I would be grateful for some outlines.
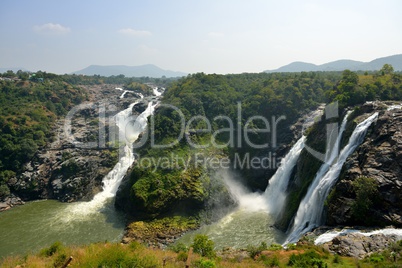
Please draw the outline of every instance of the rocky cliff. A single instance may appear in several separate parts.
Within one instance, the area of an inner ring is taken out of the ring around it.
[[[365,140],[347,160],[344,165],[339,178],[328,197],[325,206],[325,224],[335,226],[340,225],[345,226],[386,226],[390,225],[402,226],[402,166],[401,161],[402,155],[401,151],[402,145],[402,111],[400,106],[396,106],[391,102],[371,102],[357,107],[352,107],[353,113],[349,116],[347,126],[343,134],[341,142],[341,149],[345,146],[356,125],[364,120],[375,112],[379,112],[379,118],[368,130]],[[294,171],[287,190],[288,192],[285,208],[276,220],[275,226],[281,230],[286,231],[294,216],[301,201],[322,163],[308,152],[303,150]],[[322,120],[307,131],[307,145],[320,152],[325,151],[326,129],[327,120]],[[337,119],[338,125],[343,116]]]
[[[402,228],[402,111],[400,106],[393,106],[389,103],[375,103],[367,103],[358,109],[360,115],[353,120],[359,122],[375,111],[380,112],[377,122],[368,132],[365,140],[353,154],[349,157],[344,166],[339,179],[327,201],[327,225],[351,225],[382,226],[393,225]]]
[[[111,135],[117,135],[118,131],[114,125],[113,116],[120,111],[127,108],[132,103],[140,97],[137,93],[131,92],[122,96],[122,90],[116,90],[117,85],[101,84],[103,85],[84,86],[91,100],[76,109],[70,116],[71,120],[71,136],[65,136],[66,118],[59,119],[53,129],[54,140],[38,151],[30,162],[26,163],[22,172],[9,180],[8,185],[11,191],[11,195],[0,202],[0,211],[7,209],[15,205],[23,204],[24,201],[49,198],[67,202],[92,199],[94,195],[102,189],[102,179],[111,170],[118,160],[118,150],[114,143],[110,145]],[[102,139],[98,138],[103,135]]]

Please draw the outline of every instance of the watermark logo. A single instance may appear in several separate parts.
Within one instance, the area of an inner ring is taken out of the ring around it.
[[[329,165],[336,159],[339,154],[339,146],[341,135],[338,122],[333,123],[326,123],[326,152],[322,153],[312,148],[306,144],[305,147],[306,150],[317,159]],[[325,110],[325,119],[328,121],[335,118],[339,118],[339,112],[338,101],[330,104],[326,105]]]
[[[119,112],[116,106],[105,101],[97,103],[88,103],[79,105],[70,110],[65,119],[64,130],[65,139],[75,147],[89,149],[109,149],[124,145],[128,146],[132,153],[147,144],[154,149],[169,149],[184,141],[193,149],[204,149],[210,147],[218,149],[227,148],[233,148],[238,149],[246,147],[251,149],[266,150],[266,155],[257,157],[244,152],[240,155],[236,152],[230,160],[224,157],[201,157],[201,154],[195,154],[184,159],[174,155],[153,159],[142,158],[136,154],[137,163],[144,168],[158,167],[170,169],[179,167],[187,169],[190,165],[195,166],[221,167],[225,168],[229,165],[239,169],[277,169],[280,163],[273,152],[278,145],[278,125],[285,121],[287,116],[272,116],[268,118],[259,115],[255,115],[244,119],[241,102],[237,102],[235,119],[225,115],[220,115],[210,118],[199,114],[188,119],[178,107],[168,104],[150,102],[145,110],[139,115],[132,115],[132,109],[136,102],[124,110]],[[157,128],[153,111],[157,104],[159,109],[163,109],[171,114],[175,114],[174,123],[179,126],[174,138],[170,139],[168,143],[158,143],[155,133]],[[338,122],[326,124],[326,144],[327,152],[321,153],[305,144],[305,149],[316,158],[323,162],[330,162],[339,152],[339,139]],[[93,114],[98,114],[97,139],[85,142],[79,140],[74,132],[74,119],[81,117],[87,110],[91,110]],[[338,117],[338,102],[325,106],[325,113],[327,121]],[[201,142],[192,137],[206,134],[207,139]],[[223,135],[225,139],[218,139],[219,135]],[[260,139],[253,139],[253,137],[260,137]]]

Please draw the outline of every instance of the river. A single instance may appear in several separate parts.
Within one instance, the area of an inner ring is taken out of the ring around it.
[[[274,220],[265,210],[255,211],[250,211],[242,209],[239,209],[227,215],[217,222],[209,225],[203,225],[200,229],[193,231],[187,233],[177,240],[175,244],[182,243],[186,245],[191,244],[195,235],[200,234],[206,235],[215,243],[215,249],[220,250],[229,247],[240,249],[244,249],[249,245],[259,246],[263,241],[269,245],[275,243],[280,244],[284,242],[286,238],[286,235],[277,229],[273,227]]]
[[[16,207],[7,211],[0,213],[0,225],[1,229],[0,236],[0,257],[11,255],[22,254],[29,252],[36,252],[42,248],[46,247],[57,241],[59,241],[66,245],[80,245],[95,242],[106,241],[117,242],[121,240],[125,225],[124,215],[116,212],[111,201],[106,202],[104,207],[95,213],[74,213],[76,206],[82,204],[86,204],[84,202],[70,203],[64,203],[53,200],[43,200],[39,201],[27,202],[25,205]]]
[[[94,196],[93,200],[86,202],[64,203],[53,200],[46,200],[29,202],[23,206],[16,207],[0,214],[0,258],[8,255],[23,254],[32,251],[34,252],[57,241],[67,245],[79,245],[102,241],[116,242],[121,240],[125,225],[125,217],[114,210],[114,198],[121,181],[129,168],[135,160],[132,150],[131,145],[145,129],[147,125],[147,117],[152,114],[157,104],[151,101],[146,109],[137,117],[132,117],[132,108],[138,101],[133,103],[126,109],[115,115],[115,120],[119,130],[120,141],[124,144],[123,153],[114,167],[103,179],[103,191]]]

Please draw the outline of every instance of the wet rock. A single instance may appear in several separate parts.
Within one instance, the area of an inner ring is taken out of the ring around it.
[[[361,110],[369,113],[358,117],[363,118],[368,116],[376,110],[380,113],[377,121],[368,133],[364,141],[348,159],[344,166],[339,179],[335,187],[332,198],[329,202],[327,213],[327,224],[332,225],[353,225],[380,226],[393,225],[402,228],[402,155],[401,151],[402,147],[402,109],[396,109],[389,111],[379,108],[384,105],[377,105],[367,104],[362,106]],[[367,217],[357,219],[352,212],[352,207],[356,198],[356,194],[355,189],[351,186],[353,181],[360,176],[363,176],[374,179],[378,192],[372,200],[372,204],[367,212]]]
[[[132,112],[134,115],[138,115],[145,111],[147,109],[148,105],[149,102],[145,100],[142,101],[133,106],[132,111]]]
[[[10,179],[7,184],[11,192],[25,201],[49,198],[67,202],[82,200],[89,200],[98,192],[102,190],[102,180],[114,166],[118,160],[118,150],[106,143],[117,137],[118,130],[114,126],[113,116],[118,112],[126,108],[137,99],[132,96],[123,100],[117,97],[122,93],[115,89],[118,85],[95,85],[93,86],[85,86],[91,101],[84,109],[78,111],[72,116],[70,126],[71,132],[65,132],[66,121],[62,118],[57,121],[53,129],[54,141],[48,144],[37,153],[30,162],[25,164],[23,171],[15,177]],[[0,200],[2,209],[6,208],[7,203]],[[105,135],[100,138],[100,134]]]
[[[19,205],[23,205],[24,203],[20,198],[12,194],[10,196],[5,198],[2,203],[1,201],[0,204],[0,212],[3,211],[7,210],[15,206]]]

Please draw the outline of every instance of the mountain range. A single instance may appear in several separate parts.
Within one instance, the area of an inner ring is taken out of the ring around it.
[[[269,73],[276,72],[296,72],[323,71],[342,71],[346,69],[353,71],[373,71],[380,70],[384,64],[391,64],[395,71],[402,71],[402,54],[401,54],[375,59],[369,62],[365,62],[350,60],[339,60],[327,63],[320,65],[316,65],[311,63],[301,62],[297,61],[281,67],[277,69],[273,70],[266,70],[265,72]]]
[[[186,73],[167,70],[162,69],[157,66],[150,64],[145,65],[136,66],[114,65],[107,66],[95,65],[91,65],[79,71],[74,72],[74,74],[93,75],[109,76],[122,74],[127,77],[145,77],[160,78],[164,76],[168,78],[173,77],[179,77],[186,76]]]

